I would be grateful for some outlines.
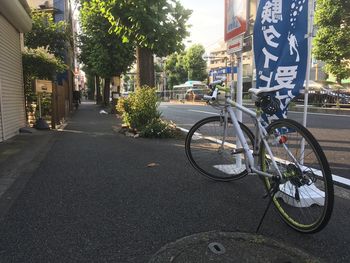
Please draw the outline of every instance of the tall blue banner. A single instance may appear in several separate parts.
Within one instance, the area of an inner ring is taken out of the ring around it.
[[[254,50],[256,69],[256,87],[265,91],[273,93],[280,101],[280,109],[274,116],[264,116],[264,119],[269,122],[274,119],[286,118],[287,114],[288,105],[292,98],[300,94],[300,89],[302,89],[304,84],[307,64],[308,46],[307,40],[308,12],[308,1],[304,0],[260,0],[254,28]]]

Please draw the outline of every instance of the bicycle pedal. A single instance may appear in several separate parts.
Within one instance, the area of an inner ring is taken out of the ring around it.
[[[244,153],[245,149],[244,151],[244,148],[237,148],[239,149],[234,149],[230,152],[233,154],[239,154]]]

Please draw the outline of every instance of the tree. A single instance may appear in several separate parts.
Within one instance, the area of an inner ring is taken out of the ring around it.
[[[48,51],[63,60],[64,53],[66,49],[66,45],[67,41],[73,42],[68,30],[68,26],[66,22],[62,21],[55,23],[51,14],[44,12],[34,12],[31,14],[33,23],[32,26],[32,30],[24,35],[24,44],[26,47],[34,49],[40,47],[47,47]]]
[[[316,36],[314,40],[314,44],[313,53],[316,58],[325,62],[326,64],[325,71],[335,76],[337,84],[340,84],[342,79],[350,77],[349,61],[350,57],[350,45],[348,44],[350,37],[350,1],[342,0],[317,0],[317,7],[315,15],[315,23],[318,27]]]
[[[184,47],[182,40],[188,35],[186,23],[192,12],[184,8],[178,0],[136,0],[132,1],[126,0],[92,0],[103,14],[108,18],[115,33],[123,38],[124,42],[132,42],[136,46],[138,86],[146,85],[150,86],[154,86],[154,66],[153,55],[160,57],[164,57],[176,51],[182,50]]]
[[[186,67],[184,60],[185,54],[183,53],[177,54],[179,53],[174,53],[167,57],[167,58],[165,66],[165,72],[166,70],[168,88],[172,89],[173,86],[176,85],[183,83],[187,80],[188,75]]]
[[[128,70],[134,60],[134,47],[129,43],[123,43],[121,37],[115,34],[111,34],[109,30],[111,26],[107,19],[92,5],[90,1],[82,1],[82,7],[80,12],[82,28],[82,33],[79,37],[79,45],[81,52],[79,58],[86,66],[91,74],[104,78],[105,82],[103,96],[105,105],[109,104],[110,82],[111,77],[120,75]],[[97,94],[99,95],[99,85],[97,87]],[[98,95],[97,101],[99,102],[99,97]]]
[[[204,47],[197,44],[190,47],[186,52],[182,53],[174,53],[167,57],[165,68],[167,76],[167,81],[170,88],[176,85],[183,83],[188,79],[204,81],[207,77],[206,64],[202,57],[205,52]]]
[[[199,44],[198,44],[191,46],[186,53],[185,58],[185,62],[186,68],[188,72],[188,79],[204,81],[207,77],[206,66],[206,61],[201,57],[205,54],[205,50],[203,46]]]

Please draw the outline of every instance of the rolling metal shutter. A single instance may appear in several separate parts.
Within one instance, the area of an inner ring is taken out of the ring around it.
[[[5,140],[12,137],[18,133],[20,128],[25,126],[25,119],[24,96],[23,84],[22,61],[20,38],[20,34],[0,13],[0,90],[0,96],[2,97],[0,101],[1,105],[1,119],[0,117],[1,127],[0,140]]]
[[[0,141],[1,143],[4,139],[4,135],[2,125],[3,121],[2,114],[3,109],[2,106],[3,105],[2,100],[2,94],[1,79],[1,74],[0,77]]]

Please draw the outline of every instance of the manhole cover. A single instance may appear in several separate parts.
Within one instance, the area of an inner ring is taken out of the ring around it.
[[[220,255],[225,253],[226,251],[225,247],[220,243],[216,242],[211,242],[213,243],[209,243],[208,247],[211,252],[217,255]]]
[[[234,262],[259,262],[264,263],[268,262],[275,263],[282,263],[321,262],[320,260],[299,249],[288,246],[276,241],[260,235],[241,233],[208,232],[198,234],[183,238],[175,242],[168,244],[162,248],[150,259],[149,263],[198,263],[215,262],[219,263]]]

